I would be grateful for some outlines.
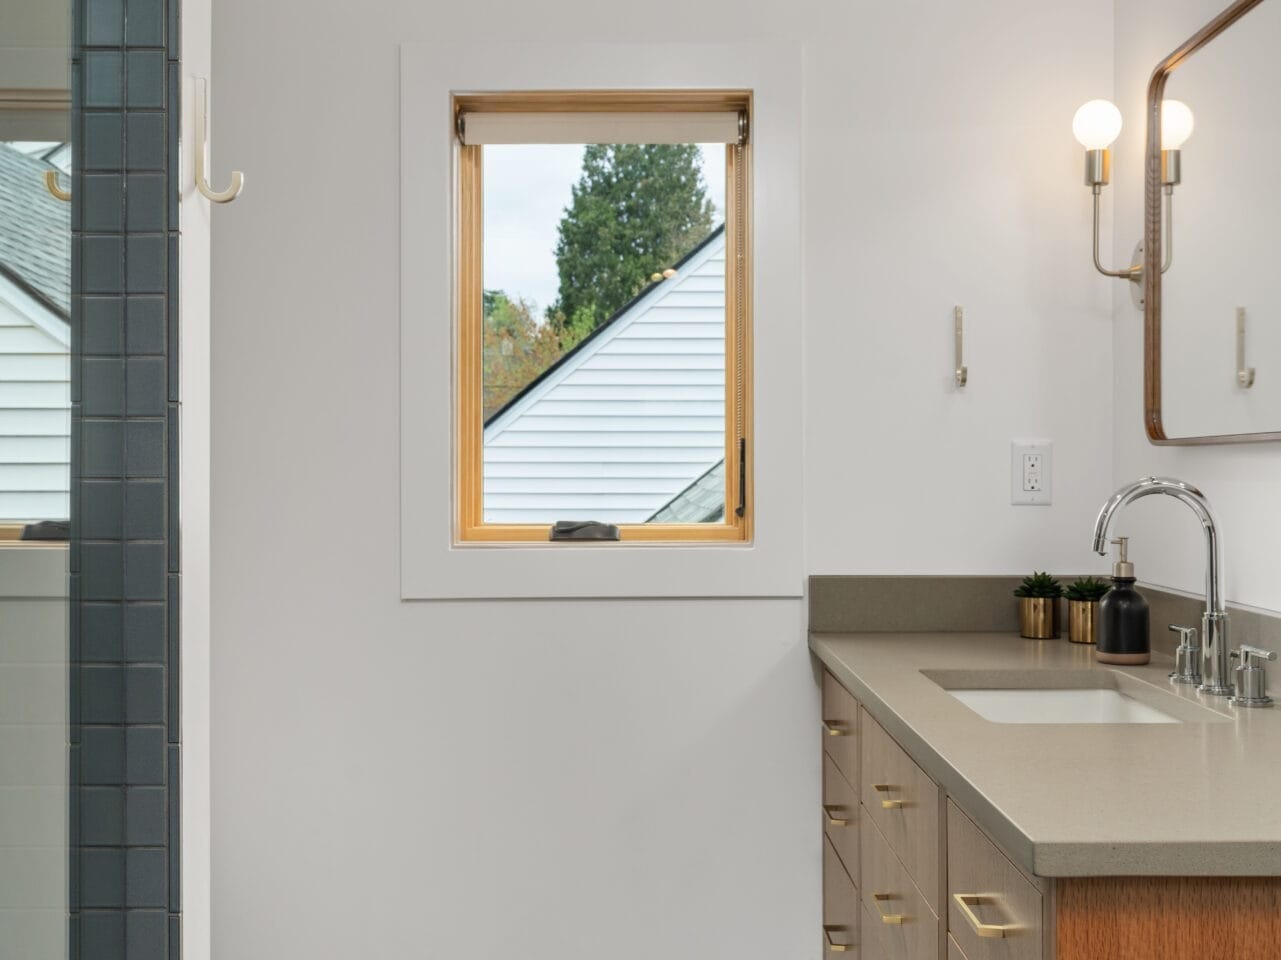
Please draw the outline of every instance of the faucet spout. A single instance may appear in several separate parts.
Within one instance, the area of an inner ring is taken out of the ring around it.
[[[1101,508],[1093,530],[1092,549],[1101,555],[1106,555],[1109,528],[1113,518],[1120,508],[1146,496],[1161,494],[1180,500],[1194,512],[1203,527],[1206,546],[1205,611],[1202,634],[1205,681],[1200,688],[1203,692],[1226,696],[1233,691],[1228,683],[1227,615],[1221,589],[1222,568],[1221,547],[1216,519],[1204,494],[1191,484],[1172,478],[1150,476],[1141,478],[1118,489]]]

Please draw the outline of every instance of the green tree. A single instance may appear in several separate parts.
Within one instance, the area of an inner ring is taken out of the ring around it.
[[[483,321],[482,365],[483,417],[487,420],[557,360],[563,351],[560,334],[549,324],[536,321],[529,302],[521,298],[511,300],[504,291],[486,290],[483,294]]]
[[[546,311],[549,321],[557,328],[566,349],[582,339],[635,296],[655,273],[671,266],[710,234],[714,225],[714,207],[703,181],[700,150],[693,144],[629,145],[590,145],[585,148],[580,179],[572,191],[572,199],[560,223],[556,255],[559,277],[559,299]]]

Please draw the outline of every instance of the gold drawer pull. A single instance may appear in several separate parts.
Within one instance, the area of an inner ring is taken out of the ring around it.
[[[959,894],[953,894],[953,898],[964,917],[976,935],[982,938],[1004,938],[1009,933],[1018,930],[1017,924],[990,924],[982,922],[974,912],[972,905],[991,904],[996,902],[993,897],[975,894]]]
[[[838,943],[833,940],[833,933],[837,933],[844,934],[848,933],[848,928],[841,925],[834,925],[824,924],[823,929],[827,950],[830,952],[847,952],[849,949],[849,945],[844,943]]]
[[[848,736],[850,732],[846,725],[839,721],[822,720],[825,735],[833,737],[841,737]]]
[[[828,824],[834,826],[845,827],[851,825],[851,820],[838,814],[845,810],[844,806],[823,804],[822,808],[826,816]]]
[[[900,809],[907,806],[907,801],[900,799],[883,799],[880,802],[881,807],[888,810],[893,809]],[[887,784],[873,784],[873,789],[880,793],[885,794],[900,789],[896,786]]]
[[[886,913],[881,907],[881,902],[888,902],[899,898],[895,895],[891,894],[873,893],[872,897],[881,920],[884,924],[895,925],[899,925],[903,923],[906,918],[905,915],[896,913]]]

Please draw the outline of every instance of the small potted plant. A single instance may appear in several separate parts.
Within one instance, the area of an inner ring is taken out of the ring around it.
[[[1106,582],[1093,577],[1086,577],[1077,580],[1066,588],[1065,595],[1068,601],[1069,639],[1073,643],[1096,644],[1099,600],[1110,588]]]
[[[1034,572],[1031,576],[1025,577],[1019,587],[1014,590],[1014,596],[1020,598],[1020,636],[1030,639],[1042,639],[1055,638],[1059,636],[1058,599],[1064,594],[1060,582],[1048,573]]]

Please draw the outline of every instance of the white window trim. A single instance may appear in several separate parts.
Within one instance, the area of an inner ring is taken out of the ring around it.
[[[620,597],[800,597],[803,592],[803,455],[801,231],[800,226],[801,48],[794,44],[498,44],[478,42],[402,45],[401,50],[401,599]],[[454,234],[451,95],[458,91],[612,89],[729,88],[753,90],[753,226],[754,506],[754,541],[749,544],[454,544],[453,490]]]

